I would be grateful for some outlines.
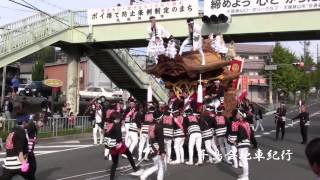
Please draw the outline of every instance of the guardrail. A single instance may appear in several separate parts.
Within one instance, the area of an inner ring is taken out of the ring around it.
[[[74,121],[66,117],[56,118],[48,118],[48,120],[44,123],[43,127],[39,128],[38,131],[39,136],[46,137],[51,137],[67,135],[74,134],[78,134],[85,133],[91,131],[92,127],[92,122],[90,121],[88,116],[77,116]],[[2,126],[1,127],[0,132],[4,134],[10,132],[12,128],[16,125],[16,120],[14,119],[6,119],[8,120],[0,121],[0,122]]]

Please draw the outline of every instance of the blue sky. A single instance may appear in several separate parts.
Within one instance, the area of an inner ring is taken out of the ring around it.
[[[40,9],[44,11],[52,14],[69,9],[74,10],[81,10],[93,8],[110,7],[115,6],[119,3],[123,5],[128,5],[130,0],[25,0]],[[1,25],[15,21],[31,15],[35,13],[35,11],[30,10],[24,7],[17,5],[13,3],[8,0],[0,0],[0,25]],[[283,45],[288,48],[293,52],[300,56],[303,52],[303,47],[300,42],[294,41],[289,42],[282,42]],[[311,54],[314,58],[316,57],[317,47],[318,42],[320,47],[320,41],[311,41],[311,45],[309,50]],[[143,0],[146,2],[156,2],[160,0]],[[263,43],[264,44],[274,44],[273,42]],[[20,0],[14,0],[18,2],[23,2]]]

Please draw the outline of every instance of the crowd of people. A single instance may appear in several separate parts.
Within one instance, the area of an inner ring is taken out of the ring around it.
[[[206,162],[217,164],[223,162],[231,165],[235,168],[242,167],[243,172],[238,179],[244,180],[249,178],[249,168],[247,158],[247,154],[250,148],[257,148],[257,142],[254,136],[254,131],[253,120],[255,115],[253,111],[253,105],[247,100],[241,102],[237,108],[233,110],[232,116],[228,118],[223,115],[224,108],[223,97],[223,93],[215,89],[212,93],[207,95],[203,103],[200,108],[194,96],[185,91],[182,93],[182,97],[176,97],[174,92],[170,90],[170,98],[168,102],[148,102],[144,104],[139,104],[132,96],[128,101],[128,107],[124,109],[124,104],[121,102],[108,103],[105,99],[101,98],[93,100],[86,114],[90,117],[93,122],[93,144],[105,144],[105,159],[112,159],[114,165],[112,166],[110,179],[114,179],[115,172],[118,161],[118,156],[121,154],[131,162],[131,158],[136,158],[140,162],[152,158],[154,162],[154,166],[150,169],[142,171],[132,163],[132,165],[136,171],[133,175],[139,175],[141,179],[145,179],[151,174],[156,171],[158,172],[158,180],[163,179],[166,163],[176,165],[184,163],[191,166],[199,166]]]
[[[128,158],[133,170],[132,175],[139,176],[143,180],[156,171],[158,180],[163,179],[167,163],[174,165],[184,164],[192,166],[200,166],[205,163],[226,163],[235,168],[242,168],[242,173],[237,180],[249,179],[249,166],[247,156],[251,148],[257,148],[258,144],[254,135],[255,131],[259,128],[263,130],[262,121],[262,113],[260,109],[255,109],[248,99],[242,99],[232,113],[231,117],[224,117],[223,91],[219,87],[219,82],[215,82],[215,88],[209,90],[203,102],[200,106],[195,96],[189,94],[187,90],[183,90],[181,97],[177,97],[173,91],[169,92],[169,102],[148,102],[143,105],[130,96],[126,109],[123,102],[109,102],[102,96],[90,102],[89,108],[85,113],[89,116],[93,126],[93,144],[105,144],[104,156],[106,160],[112,160],[111,174],[110,179],[114,179],[120,156]],[[42,112],[33,116],[22,114],[17,117],[17,125],[9,135],[6,141],[7,156],[4,161],[2,180],[10,179],[17,174],[29,179],[35,179],[36,162],[33,152],[37,137],[37,127],[41,127],[46,119]],[[306,107],[302,105],[298,115],[292,119],[300,119],[301,133],[304,145],[307,141],[307,132],[309,124],[309,115],[306,111]],[[285,135],[284,127],[286,112],[285,106],[281,105],[277,110],[276,115],[277,139],[282,129],[281,140]],[[153,159],[154,165],[148,169],[142,170],[133,159],[137,159],[139,163],[145,160]],[[43,102],[43,111],[48,111],[49,103]],[[70,110],[66,103],[62,109],[68,114]],[[254,118],[257,124],[254,128]]]

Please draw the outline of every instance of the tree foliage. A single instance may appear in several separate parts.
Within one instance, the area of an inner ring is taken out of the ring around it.
[[[295,97],[297,91],[301,92],[300,94],[306,97],[310,89],[317,81],[315,76],[316,76],[313,72],[307,73],[307,70],[311,68],[314,64],[313,59],[309,56],[304,60],[305,66],[302,68],[298,66],[294,66],[293,63],[298,62],[298,58],[291,52],[287,49],[283,47],[278,43],[277,43],[273,51],[272,58],[273,56],[274,63],[278,65],[277,71],[274,71],[272,76],[273,80],[273,86],[277,89],[286,92],[286,94],[292,93]],[[320,86],[320,81],[319,84]]]
[[[45,63],[44,59],[41,58],[37,60],[32,70],[32,80],[35,81],[40,81],[44,80],[44,67]]]
[[[55,59],[55,51],[54,47],[49,47],[51,46],[44,48],[41,50],[31,55],[30,57],[33,57],[33,59],[35,62],[35,64],[32,70],[32,80],[35,81],[40,81],[44,80],[44,67],[46,62],[53,62]]]

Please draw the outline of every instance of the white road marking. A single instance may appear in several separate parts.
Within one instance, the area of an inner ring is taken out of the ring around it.
[[[42,145],[37,146],[36,144],[35,149],[51,148],[67,148],[82,147],[90,147],[94,145],[48,145],[50,146]]]
[[[64,180],[71,179],[84,176],[92,175],[93,174],[106,173],[111,170],[109,169],[105,170],[103,170],[91,172],[80,174],[72,176],[70,176],[62,178],[56,179],[57,180]],[[130,165],[126,165],[124,166],[119,167],[118,166],[117,171],[127,168],[132,166]],[[104,177],[111,175],[109,174],[105,175],[96,177],[93,177],[93,179],[96,179]],[[140,166],[142,167],[147,166],[152,164],[154,163],[148,163],[146,164]]]
[[[311,114],[310,117],[313,117],[320,114],[320,111],[318,111],[316,112]]]
[[[86,148],[94,146],[92,144],[91,146],[79,147],[72,148],[68,149],[65,149],[57,151],[57,153],[60,152],[64,152],[74,150]],[[53,153],[48,153],[46,154],[51,154],[56,152],[51,152]],[[42,155],[46,155],[44,154],[39,154],[39,156]]]
[[[102,171],[97,171],[93,172],[85,173],[77,175],[66,177],[58,179],[55,180],[63,180],[75,178],[79,177],[84,176],[95,174],[105,172],[108,170],[100,170]]]
[[[64,141],[58,143],[65,144],[78,144],[81,142],[78,140],[73,140],[69,141]]]
[[[270,132],[263,132],[265,133],[261,133],[264,135],[270,135]]]
[[[105,175],[99,176],[93,178],[85,179],[88,180],[93,180],[98,179],[109,176],[111,175],[109,174]]]
[[[106,174],[106,175],[99,176],[86,179],[87,180],[92,180],[99,179],[105,177],[110,176],[110,174]],[[154,164],[155,163],[148,163],[146,164],[140,166],[142,167]],[[118,170],[118,169],[117,168],[117,170]]]
[[[255,135],[256,138],[258,138],[262,137],[262,135]]]
[[[49,154],[59,152],[58,150],[54,150],[56,151],[53,150],[51,151],[34,151],[34,153],[39,155],[44,154]]]
[[[74,150],[86,148],[94,146],[95,145],[71,145],[67,146],[69,145],[61,146],[43,146],[45,145],[37,146],[37,144],[34,152],[36,156],[40,156],[49,154],[62,152]],[[59,147],[65,147],[63,148],[68,147],[70,148],[58,150],[44,150],[42,149],[49,148],[56,148]],[[5,152],[1,152],[0,155],[2,155],[2,156],[6,154]],[[0,162],[1,162],[5,159],[1,158],[0,157]],[[37,150],[38,148],[42,150]]]
[[[277,131],[276,130],[272,130],[269,132],[273,133]]]

